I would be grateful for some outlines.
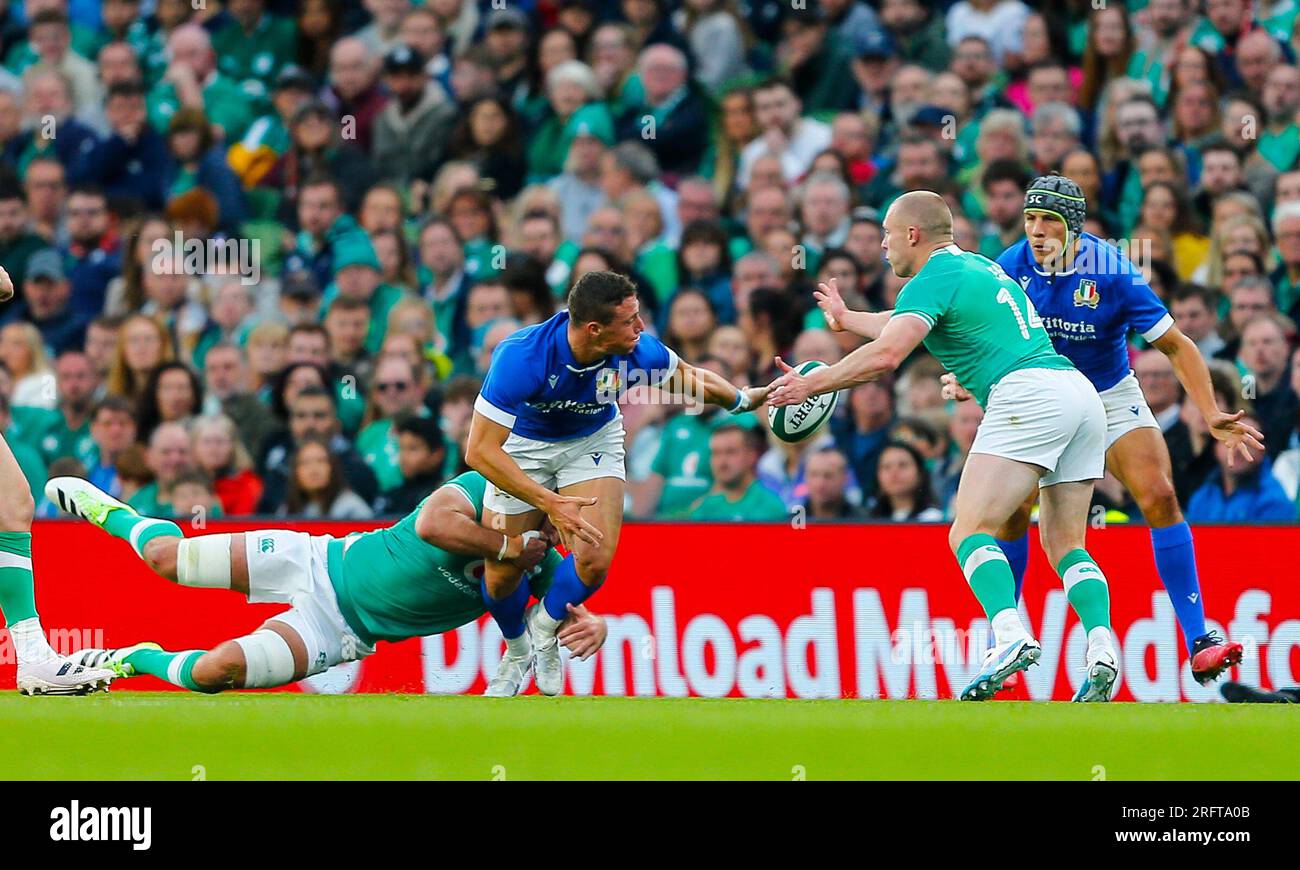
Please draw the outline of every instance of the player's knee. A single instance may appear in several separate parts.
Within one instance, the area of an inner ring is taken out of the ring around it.
[[[7,532],[30,532],[35,510],[33,498],[29,490],[25,486],[12,492],[4,493],[0,500],[0,531]]]
[[[1167,477],[1161,475],[1159,479],[1146,486],[1137,498],[1138,505],[1147,523],[1154,527],[1165,527],[1182,521],[1182,513],[1173,484]]]
[[[181,539],[173,537],[160,537],[148,541],[143,550],[143,559],[150,569],[161,576],[174,582],[177,578],[177,550]]]
[[[583,584],[589,587],[597,588],[605,581],[612,559],[610,555],[602,552],[575,557],[575,569]]]
[[[200,656],[195,663],[191,672],[191,678],[201,692],[213,693],[242,686],[245,668],[244,655],[239,645],[232,641],[227,641]]]

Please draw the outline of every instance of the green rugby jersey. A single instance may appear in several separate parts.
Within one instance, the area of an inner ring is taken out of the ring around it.
[[[416,534],[416,520],[426,499],[395,525],[354,536],[348,547],[342,537],[328,543],[328,570],[342,614],[361,640],[372,646],[376,640],[394,641],[437,634],[466,625],[486,613],[480,594],[483,558],[451,553],[430,545]],[[445,484],[458,489],[475,508],[476,519],[481,519],[486,481],[477,471],[462,474]],[[533,595],[540,597],[547,589],[562,558],[554,548],[528,578]]]
[[[1041,320],[1022,288],[995,263],[980,255],[950,245],[933,253],[921,270],[904,285],[895,305],[894,316],[917,316],[932,327],[923,344],[984,407],[990,391],[999,380],[1014,371],[1031,368],[1072,369],[1074,364],[1055,351]]]

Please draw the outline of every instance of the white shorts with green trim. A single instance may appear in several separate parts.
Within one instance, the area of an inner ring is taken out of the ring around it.
[[[550,490],[559,491],[568,486],[594,479],[609,477],[626,480],[625,463],[625,434],[621,415],[589,435],[565,441],[547,442],[524,438],[512,432],[503,444],[503,449],[531,479]],[[517,515],[538,509],[534,506],[501,490],[489,480],[485,491],[484,508],[500,514]]]
[[[360,641],[341,614],[328,572],[326,546],[334,537],[327,535],[313,536],[303,532],[273,529],[247,532],[244,537],[249,579],[249,603],[289,603],[290,609],[271,618],[289,625],[302,639],[307,651],[307,676],[318,674],[337,664],[363,658],[374,652],[374,648]]]
[[[982,421],[971,449],[972,454],[990,454],[1041,467],[1048,471],[1040,479],[1040,487],[1059,483],[1098,479],[1104,474],[1107,414],[1092,384],[1078,370],[1026,369],[1013,372],[1000,380],[991,391]]]
[[[1140,428],[1161,429],[1146,401],[1135,375],[1131,372],[1115,385],[1099,394],[1105,407],[1107,425],[1106,440],[1106,449],[1109,450],[1112,445],[1127,433]]]

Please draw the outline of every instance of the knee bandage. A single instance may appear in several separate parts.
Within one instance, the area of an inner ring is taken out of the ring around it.
[[[230,589],[232,584],[231,551],[231,534],[215,534],[185,539],[179,543],[177,553],[177,582],[181,585],[196,587]]]
[[[246,666],[243,688],[268,688],[282,686],[292,681],[295,669],[292,651],[283,637],[270,629],[261,629],[248,636],[233,640],[243,650]]]

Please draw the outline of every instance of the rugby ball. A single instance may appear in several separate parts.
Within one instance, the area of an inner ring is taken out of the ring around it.
[[[831,392],[812,397],[800,404],[777,407],[768,405],[768,423],[775,436],[788,443],[803,441],[817,432],[834,411],[839,392]],[[794,368],[800,374],[805,375],[817,369],[827,367],[824,362],[813,360],[797,364]]]

